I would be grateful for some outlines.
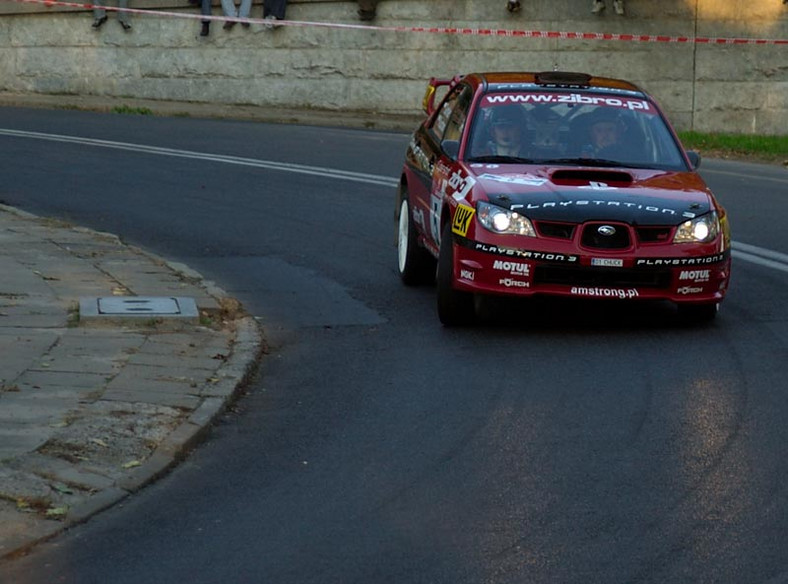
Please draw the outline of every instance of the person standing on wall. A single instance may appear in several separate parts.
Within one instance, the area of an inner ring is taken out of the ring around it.
[[[105,8],[105,0],[95,0],[93,12],[94,20],[91,26],[93,29],[98,30],[108,19]],[[128,8],[128,0],[118,0],[118,6],[121,10],[117,11],[117,19],[123,29],[127,32],[131,30],[131,25],[129,21],[129,14],[124,10]]]
[[[263,19],[269,21],[284,20],[287,2],[287,0],[264,0],[263,7]],[[272,22],[266,24],[266,28],[277,28],[277,26]]]

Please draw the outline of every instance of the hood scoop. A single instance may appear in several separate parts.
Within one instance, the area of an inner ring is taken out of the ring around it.
[[[560,186],[582,186],[594,183],[603,183],[610,186],[623,188],[631,186],[634,181],[633,176],[626,172],[601,169],[562,169],[554,172],[550,178],[553,183]]]

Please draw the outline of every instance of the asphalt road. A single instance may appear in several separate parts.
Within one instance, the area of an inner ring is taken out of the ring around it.
[[[786,256],[735,255],[733,287],[716,322],[706,327],[680,327],[670,308],[549,302],[498,306],[487,323],[472,329],[443,329],[436,320],[434,290],[402,288],[395,271],[393,188],[408,137],[401,134],[179,118],[171,119],[0,108],[0,201],[26,210],[117,234],[129,242],[193,267],[234,295],[261,321],[272,346],[246,396],[180,468],[128,501],[0,569],[2,584],[209,583],[441,583],[782,582],[788,580],[788,509],[786,441],[788,349]],[[703,173],[731,213],[735,242],[787,254],[788,174],[778,167],[705,161]],[[113,142],[63,141],[66,136]]]

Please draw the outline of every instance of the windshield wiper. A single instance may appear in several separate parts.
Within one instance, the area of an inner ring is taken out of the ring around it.
[[[469,158],[466,162],[495,163],[526,164],[532,164],[536,162],[535,160],[529,158],[501,155],[486,155],[484,156],[480,156]]]

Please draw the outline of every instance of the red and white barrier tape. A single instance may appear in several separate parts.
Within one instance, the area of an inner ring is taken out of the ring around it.
[[[276,26],[317,27],[339,29],[370,30],[378,31],[497,37],[518,38],[621,41],[721,45],[788,45],[788,39],[731,38],[678,36],[583,32],[494,29],[481,28],[382,26],[285,20],[276,20]],[[84,9],[102,8],[108,11],[123,12],[150,16],[195,19],[202,20],[242,22],[253,24],[270,25],[272,21],[248,18],[229,18],[222,16],[197,15],[163,11],[131,9],[124,9],[108,6],[99,6],[87,3],[67,2],[52,0],[0,0],[19,3],[40,4],[50,7],[55,6]]]

